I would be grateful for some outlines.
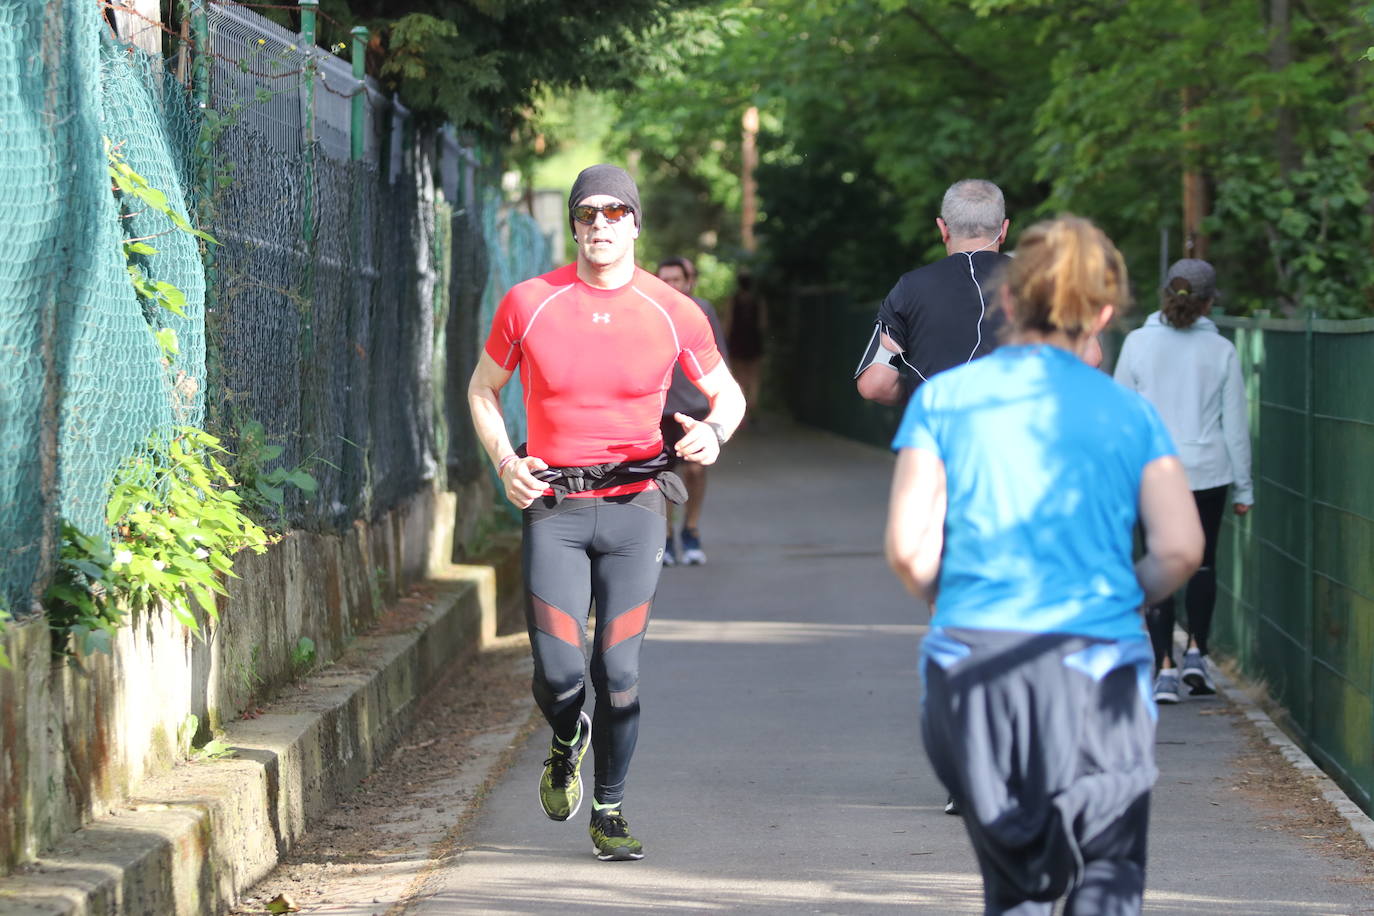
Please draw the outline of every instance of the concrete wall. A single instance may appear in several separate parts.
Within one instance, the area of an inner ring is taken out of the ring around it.
[[[462,514],[469,518],[490,508],[492,499],[475,488],[473,493],[422,493],[372,523],[359,522],[344,536],[292,532],[260,556],[245,555],[235,564],[240,578],[229,581],[229,596],[220,600],[220,618],[196,636],[165,613],[142,614],[119,633],[112,654],[83,657],[75,664],[53,659],[50,633],[42,620],[11,624],[0,638],[15,666],[0,672],[0,876],[35,858],[58,839],[123,802],[149,778],[165,772],[184,755],[189,715],[198,717],[201,735],[267,700],[302,672],[293,669],[292,652],[302,636],[313,640],[320,664],[336,659],[392,598],[467,551],[461,534],[455,547],[454,528],[458,500],[470,498],[479,506]]]

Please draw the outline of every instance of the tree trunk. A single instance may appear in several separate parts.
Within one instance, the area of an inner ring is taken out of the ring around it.
[[[1192,112],[1197,90],[1185,87],[1181,94],[1182,107],[1181,124],[1184,135],[1184,151],[1185,159],[1182,179],[1183,207],[1182,257],[1206,259],[1209,240],[1202,230],[1202,224],[1210,210],[1210,202],[1205,179],[1200,170],[1196,143],[1190,136],[1194,129]]]
[[[1269,0],[1270,32],[1269,67],[1272,72],[1281,73],[1292,63],[1290,0]],[[1295,138],[1296,130],[1296,118],[1291,106],[1284,104],[1278,106],[1275,139],[1275,151],[1281,174],[1285,177],[1300,165],[1300,155]]]
[[[745,111],[742,121],[742,177],[741,238],[742,246],[746,252],[753,253],[756,249],[754,229],[757,218],[756,186],[755,175],[758,157],[757,153],[758,111],[757,107],[751,106]]]

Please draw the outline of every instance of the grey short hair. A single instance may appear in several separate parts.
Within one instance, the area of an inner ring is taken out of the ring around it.
[[[966,179],[954,183],[948,188],[943,197],[940,214],[952,237],[957,239],[978,238],[990,238],[1000,233],[1005,217],[1005,203],[1003,194],[999,187],[990,181],[978,179]]]

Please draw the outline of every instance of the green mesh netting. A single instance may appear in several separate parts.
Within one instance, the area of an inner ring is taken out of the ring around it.
[[[26,611],[54,554],[57,520],[64,517],[90,533],[103,529],[107,484],[113,471],[147,443],[150,435],[175,423],[200,421],[204,374],[201,326],[204,280],[196,243],[183,233],[161,234],[171,226],[164,215],[113,197],[102,139],[108,137],[131,166],[168,193],[170,205],[185,215],[183,170],[171,147],[185,144],[191,122],[179,93],[164,88],[140,53],[110,44],[97,6],[76,1],[55,5],[28,1],[0,8],[0,108],[5,126],[0,154],[0,179],[18,251],[0,270],[0,405],[5,453],[0,473],[0,595],[11,610]],[[187,293],[187,319],[141,305],[128,279],[122,241],[145,236],[162,251],[145,265],[149,276],[172,283]],[[174,327],[181,342],[180,356],[165,361],[152,331]]]
[[[496,256],[489,259],[486,293],[482,301],[479,324],[480,340],[484,341],[498,305],[507,290],[522,280],[535,276],[548,268],[549,245],[536,223],[530,217],[501,206],[499,196],[495,191],[488,191],[483,213],[483,236]],[[503,412],[512,441],[518,444],[526,439],[526,420],[522,387],[518,373],[501,392]]]
[[[92,533],[102,529],[110,474],[174,424],[203,425],[233,448],[250,422],[285,449],[277,464],[305,466],[321,485],[313,497],[291,490],[286,521],[291,525],[333,531],[393,507],[443,473],[470,481],[486,468],[467,418],[465,386],[500,294],[513,283],[548,269],[548,246],[532,219],[501,202],[495,173],[465,150],[467,179],[439,202],[435,162],[396,109],[369,90],[367,150],[384,164],[331,160],[321,145],[304,140],[302,72],[294,72],[294,36],[242,9],[211,7],[209,117],[204,117],[161,63],[111,40],[98,6],[79,0],[19,0],[0,6],[0,197],[10,218],[11,252],[0,265],[0,609],[26,614],[53,564],[63,517]],[[112,194],[103,138],[179,212],[220,240],[207,248],[171,226],[166,215]],[[129,281],[122,242],[144,237],[159,251],[137,261],[148,278],[170,282],[186,293],[186,317],[140,302]],[[317,105],[318,135],[347,135],[348,124],[324,123],[342,108]],[[506,401],[514,436],[523,436],[523,406],[516,393]],[[153,333],[174,330],[179,352],[164,355]]]
[[[54,114],[67,89],[57,65],[60,34],[45,47],[46,5],[38,0],[0,5],[0,163],[0,205],[8,216],[9,255],[0,259],[0,607],[23,613],[29,608],[31,585],[45,561],[52,525],[44,518],[43,469],[55,460],[55,452],[43,439],[45,377],[51,369],[57,286],[63,263],[61,245],[66,227],[64,174],[68,164],[67,125]]]

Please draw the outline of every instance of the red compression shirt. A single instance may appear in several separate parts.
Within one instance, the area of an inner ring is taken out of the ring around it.
[[[613,291],[594,288],[577,279],[576,265],[568,265],[514,286],[498,306],[484,351],[505,370],[520,368],[528,422],[528,453],[554,466],[584,466],[654,457],[662,450],[660,419],[674,364],[680,364],[689,379],[697,380],[722,362],[709,324],[701,309],[693,301],[638,267],[630,283]]]

